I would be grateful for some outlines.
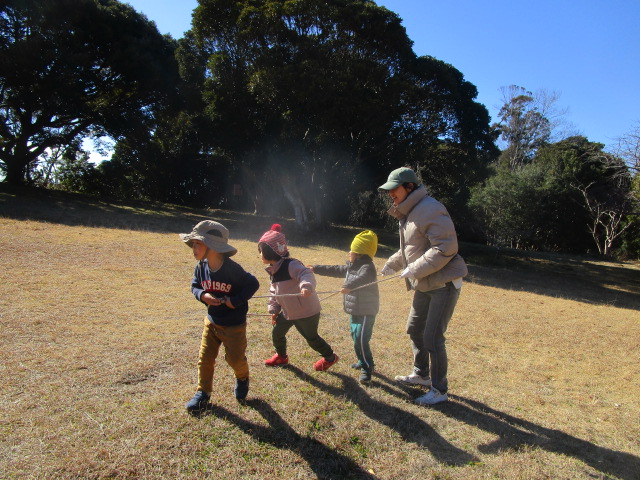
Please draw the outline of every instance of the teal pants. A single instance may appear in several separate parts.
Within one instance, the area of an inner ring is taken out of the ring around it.
[[[307,342],[310,347],[325,358],[330,358],[334,355],[332,348],[318,333],[320,313],[310,317],[294,320],[286,320],[282,314],[278,315],[276,319],[276,323],[273,327],[272,332],[272,339],[274,347],[277,353],[282,356],[287,355],[287,341],[286,336],[289,330],[294,326]]]
[[[370,373],[373,371],[374,365],[373,357],[370,346],[370,340],[372,336],[373,327],[375,323],[375,315],[356,316],[350,315],[350,328],[356,356],[362,369]]]

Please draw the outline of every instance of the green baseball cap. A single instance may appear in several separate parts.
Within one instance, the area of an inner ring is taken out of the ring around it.
[[[402,167],[392,171],[389,175],[388,179],[386,183],[379,187],[380,190],[385,190],[387,191],[392,190],[405,183],[413,183],[418,184],[420,183],[415,172],[411,169],[406,167]]]

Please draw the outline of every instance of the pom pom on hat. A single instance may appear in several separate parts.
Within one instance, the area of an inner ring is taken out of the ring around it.
[[[363,254],[367,255],[373,259],[377,251],[378,241],[377,235],[372,231],[366,230],[356,235],[352,243],[350,249],[353,252],[357,254]]]
[[[282,257],[286,257],[289,253],[288,251],[286,239],[285,235],[281,233],[283,227],[279,224],[273,224],[270,230],[264,233],[260,239],[258,243],[265,243],[278,255]]]

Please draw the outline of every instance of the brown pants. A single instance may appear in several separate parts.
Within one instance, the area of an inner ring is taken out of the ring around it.
[[[221,345],[225,346],[225,360],[233,370],[236,378],[243,380],[249,377],[249,367],[245,353],[247,348],[246,323],[241,325],[224,327],[214,324],[205,317],[198,363],[198,390],[211,393],[216,360]]]

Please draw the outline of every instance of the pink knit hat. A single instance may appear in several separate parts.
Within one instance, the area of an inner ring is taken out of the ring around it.
[[[281,233],[282,227],[280,224],[273,224],[270,230],[264,233],[260,239],[258,243],[265,243],[278,255],[285,258],[288,254],[287,244],[285,235]]]

